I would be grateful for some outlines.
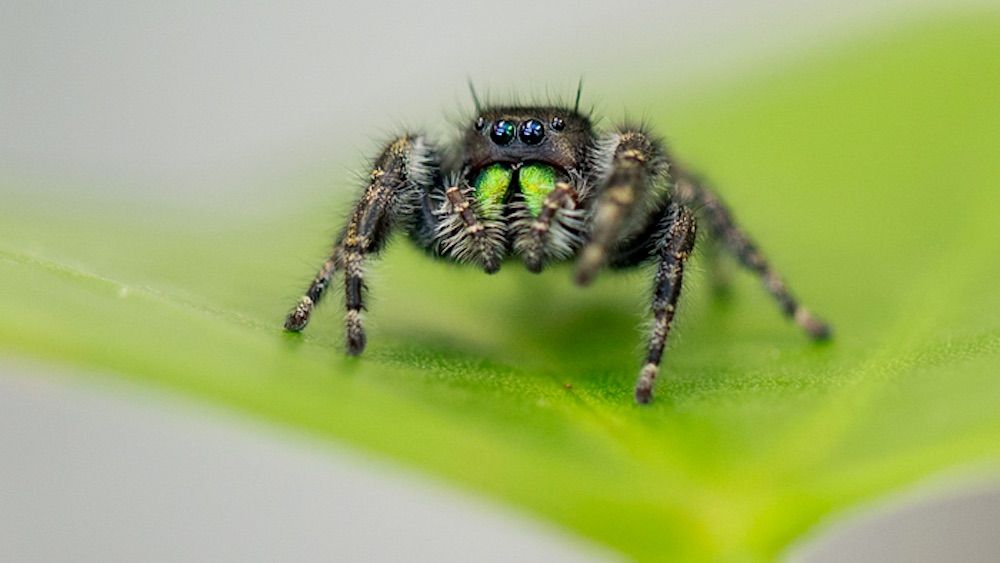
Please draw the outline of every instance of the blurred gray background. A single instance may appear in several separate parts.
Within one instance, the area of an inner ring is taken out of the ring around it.
[[[485,2],[244,2],[176,0],[166,3],[97,0],[84,3],[5,0],[0,9],[0,179],[42,179],[30,188],[70,179],[74,190],[94,189],[125,197],[160,198],[197,205],[224,201],[235,192],[250,202],[272,203],[282,192],[258,180],[265,176],[280,178],[308,166],[357,165],[379,140],[404,125],[439,132],[453,119],[472,110],[465,79],[496,99],[519,95],[571,97],[581,76],[585,81],[584,104],[594,104],[613,119],[645,110],[633,105],[647,87],[695,90],[709,82],[749,74],[769,61],[795,59],[804,51],[835,44],[837,39],[894,21],[921,18],[948,3],[941,0],[887,0],[876,2],[839,2],[819,0],[672,2],[645,1],[582,4],[566,0]],[[18,189],[18,182],[4,182],[0,190]]]
[[[356,169],[381,138],[406,125],[442,134],[451,121],[471,111],[466,79],[497,100],[513,94],[570,98],[580,77],[585,80],[584,101],[613,118],[641,114],[645,90],[697,91],[716,81],[729,81],[886,24],[921,18],[956,3],[939,0],[888,0],[877,2],[798,0],[583,3],[567,1],[441,2],[134,2],[95,0],[87,3],[0,1],[0,194],[49,192],[167,204],[182,208],[223,206],[239,195],[238,214],[283,203],[279,180],[313,169]],[[344,558],[439,560],[462,554],[481,560],[577,560],[613,557],[516,514],[489,507],[351,455],[169,403],[154,406],[137,391],[87,384],[8,360],[0,361],[0,560],[259,560]],[[996,554],[995,527],[974,525],[998,521],[1000,495],[980,494],[947,506],[953,528],[942,525],[940,504],[844,528],[796,556],[803,561],[861,559],[866,552],[884,560],[953,553]],[[949,538],[965,548],[986,541],[980,551],[949,551]],[[915,548],[905,537],[925,541]]]

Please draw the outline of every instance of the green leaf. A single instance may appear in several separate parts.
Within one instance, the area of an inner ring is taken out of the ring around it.
[[[784,320],[752,277],[738,274],[728,300],[714,299],[699,257],[687,288],[655,403],[644,409],[632,404],[631,389],[639,364],[650,272],[604,275],[592,290],[573,287],[565,266],[535,277],[510,264],[497,277],[427,259],[399,240],[373,269],[369,351],[359,360],[343,356],[338,304],[324,305],[301,337],[282,333],[279,323],[321,259],[334,215],[314,208],[316,184],[285,188],[289,204],[245,219],[240,208],[182,214],[70,197],[18,196],[26,186],[6,190],[0,220],[0,348],[13,353],[109,371],[223,404],[392,458],[470,490],[522,507],[639,559],[769,560],[823,517],[945,470],[1000,457],[1000,239],[997,192],[1000,185],[1000,18],[989,16],[949,20],[859,42],[759,78],[665,103],[651,91],[646,106],[680,158],[706,174],[806,303],[835,324],[835,340],[815,346]]]

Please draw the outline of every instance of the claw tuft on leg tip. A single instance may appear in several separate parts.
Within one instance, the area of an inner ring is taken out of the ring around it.
[[[290,314],[286,319],[284,323],[284,329],[289,332],[298,332],[302,331],[305,327],[307,323],[305,320],[297,318],[294,315]]]
[[[346,353],[351,356],[358,356],[363,353],[366,346],[366,340],[363,336],[360,338],[348,339],[346,349]]]
[[[364,351],[366,344],[366,335],[363,326],[359,310],[348,310],[346,318],[346,354],[353,356],[359,355]]]
[[[831,340],[833,336],[832,328],[828,325],[820,322],[816,327],[812,327],[807,329],[810,337],[817,342],[822,342]]]
[[[648,363],[641,369],[635,390],[635,399],[637,404],[647,404],[651,402],[653,394],[653,388],[654,382],[658,373],[658,367],[652,363]]]
[[[832,329],[829,325],[812,315],[808,310],[803,307],[799,307],[795,312],[794,317],[795,322],[815,341],[824,341],[829,340],[832,336]]]
[[[635,399],[636,403],[642,405],[649,404],[652,400],[652,390],[649,388],[643,388],[637,387],[635,391]]]
[[[292,332],[298,332],[304,329],[308,324],[313,307],[313,302],[308,296],[304,296],[295,307],[287,316],[284,325],[285,330]]]

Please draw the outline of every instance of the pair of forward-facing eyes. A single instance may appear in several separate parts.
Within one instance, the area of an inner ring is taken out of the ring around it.
[[[490,125],[489,136],[493,143],[503,146],[513,141],[516,135],[522,142],[528,145],[536,145],[542,142],[545,136],[545,125],[538,119],[529,119],[521,123],[508,119],[499,119]],[[566,125],[560,117],[553,117],[549,125],[556,131],[561,131]],[[487,126],[486,120],[480,116],[475,123],[476,130],[481,131]]]

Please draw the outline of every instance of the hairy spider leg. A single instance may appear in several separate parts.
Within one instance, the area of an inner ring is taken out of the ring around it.
[[[330,257],[326,260],[307,291],[286,319],[285,328],[292,331],[302,330],[308,322],[311,312],[324,293],[336,268],[340,267],[344,271],[346,343],[347,352],[352,355],[360,354],[364,350],[366,339],[361,314],[364,307],[364,263],[367,256],[380,251],[394,227],[407,217],[421,217],[413,211],[419,206],[421,195],[429,190],[438,161],[437,155],[421,136],[404,135],[390,143],[375,161],[369,176],[370,180],[361,197],[354,206],[345,228],[338,238]]]
[[[706,221],[711,235],[733,254],[742,265],[760,277],[766,289],[778,303],[783,313],[794,320],[812,339],[821,340],[829,338],[832,330],[825,322],[815,316],[795,299],[780,276],[773,268],[754,243],[735,222],[730,211],[716,194],[702,184],[689,177],[681,175],[675,183],[675,198],[699,210]]]
[[[289,331],[298,332],[304,329],[310,320],[313,309],[319,303],[329,286],[330,281],[340,260],[340,254],[342,234],[334,246],[329,258],[326,259],[304,294],[293,309],[287,316],[283,327]]]
[[[656,245],[657,268],[654,280],[652,307],[653,321],[645,363],[641,369],[635,388],[635,400],[641,404],[647,404],[652,398],[652,390],[675,314],[682,287],[684,267],[694,247],[696,236],[696,222],[691,210],[674,203],[667,208]]]
[[[597,166],[608,166],[607,179],[600,191],[593,215],[591,237],[580,253],[574,278],[579,285],[588,285],[607,261],[609,252],[619,241],[625,227],[636,214],[643,211],[649,198],[653,195],[652,184],[664,162],[662,151],[658,144],[641,130],[625,129],[598,148]],[[610,165],[601,162],[609,159],[600,153],[610,153]]]

